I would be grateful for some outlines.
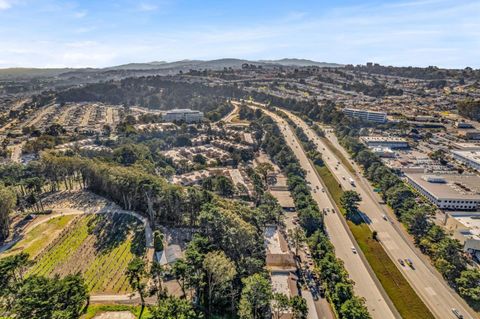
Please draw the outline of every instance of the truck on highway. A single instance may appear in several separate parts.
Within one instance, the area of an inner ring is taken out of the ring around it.
[[[349,178],[349,183],[353,186],[355,187],[355,183],[353,179],[354,178]]]

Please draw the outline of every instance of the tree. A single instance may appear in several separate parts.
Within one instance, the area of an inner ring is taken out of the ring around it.
[[[274,293],[273,296],[272,308],[273,314],[273,318],[276,319],[280,319],[285,312],[290,309],[290,302],[289,297],[282,293]]]
[[[207,161],[207,159],[201,154],[195,154],[193,157],[193,162],[197,163],[201,165],[205,165]]]
[[[227,197],[231,197],[235,193],[235,189],[232,181],[228,178],[224,176],[218,176],[215,180],[215,189],[217,192],[223,196]]]
[[[136,257],[130,261],[127,267],[126,276],[132,289],[138,293],[140,297],[142,306],[141,313],[142,313],[145,306],[145,299],[144,299],[146,284],[143,282],[146,274],[146,268],[145,262],[140,258]]]
[[[168,297],[160,300],[157,306],[149,308],[151,313],[151,319],[200,319],[204,317],[198,314],[197,314],[192,305],[188,300],[184,299],[180,299],[173,296]]]
[[[212,305],[216,298],[221,298],[223,296],[227,288],[233,289],[232,282],[237,273],[234,263],[227,257],[223,251],[216,251],[207,253],[203,262],[203,267],[206,273],[208,296],[208,314],[212,315]],[[233,302],[232,307],[233,309]]]
[[[343,193],[340,199],[341,204],[342,206],[345,210],[348,218],[351,219],[353,216],[358,210],[358,205],[361,200],[361,199],[360,195],[355,191],[349,190]]]
[[[60,319],[75,319],[80,317],[82,310],[89,298],[83,278],[78,275],[69,275],[62,279],[57,276],[50,279],[45,277],[31,276],[24,280],[15,296],[15,303],[13,307],[13,312],[17,318]]]
[[[461,296],[475,303],[480,303],[480,271],[477,269],[469,269],[461,272],[460,277],[456,279],[456,283],[458,288],[458,290]]]
[[[290,300],[290,305],[292,310],[293,316],[294,319],[303,319],[307,318],[308,312],[308,307],[305,299],[299,296],[293,296]]]
[[[272,289],[269,280],[258,273],[242,279],[244,286],[242,290],[240,301],[238,314],[241,319],[254,319],[265,318],[269,312],[269,305],[272,298]]]
[[[150,269],[150,276],[152,279],[154,285],[152,290],[150,291],[151,295],[155,294],[157,295],[157,299],[159,300],[166,295],[166,290],[164,290],[162,283],[163,277],[165,273],[165,269],[158,262],[154,261]]]
[[[8,237],[9,233],[10,222],[9,215],[11,211],[15,206],[16,202],[16,195],[11,189],[4,186],[0,182],[0,242],[4,240]]]
[[[175,278],[179,284],[181,288],[183,297],[185,297],[186,293],[186,287],[188,270],[188,266],[184,259],[177,259],[174,264],[172,268],[172,273]]]
[[[45,130],[45,134],[56,137],[66,133],[66,130],[59,124],[55,123],[50,126]]]
[[[353,297],[353,298],[347,300],[341,307],[339,313],[340,311],[341,318],[346,319],[371,319],[371,317],[364,303],[364,300],[357,297]]]
[[[15,300],[15,296],[23,281],[23,276],[27,269],[31,264],[29,260],[29,256],[26,252],[10,256],[0,259],[0,308],[11,309],[13,306]]]
[[[268,185],[268,173],[274,170],[273,166],[269,163],[267,162],[263,162],[265,163],[260,163],[255,169],[257,173],[263,177],[264,183],[266,185]]]
[[[298,256],[298,252],[302,245],[305,241],[306,237],[304,232],[301,228],[297,227],[296,226],[293,230],[291,229],[288,230],[288,237],[292,240],[294,248],[295,248],[295,255]]]

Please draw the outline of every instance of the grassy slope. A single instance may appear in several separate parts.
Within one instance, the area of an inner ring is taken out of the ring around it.
[[[434,318],[432,314],[409,284],[405,278],[387,254],[379,242],[372,239],[372,233],[369,227],[364,223],[360,223],[356,224],[348,220],[348,225],[361,249],[380,282],[394,304],[396,308],[403,318],[421,319]],[[341,208],[340,201],[343,191],[336,180],[327,167],[316,167],[319,173],[338,207]]]
[[[128,263],[134,256],[131,250],[132,242],[131,235],[114,247],[103,252],[96,250],[95,245],[95,235],[89,233],[89,222],[95,218],[94,215],[87,215],[82,217],[79,221],[71,226],[67,234],[61,238],[42,256],[38,259],[33,267],[29,269],[29,274],[46,275],[50,275],[56,273],[73,273],[83,268],[82,274],[91,293],[99,292],[114,293],[124,293],[132,291],[125,277],[125,271]],[[84,258],[80,260],[77,258],[79,251]]]
[[[63,216],[56,218],[54,218],[44,223],[37,226],[27,233],[22,240],[21,240],[10,249],[1,256],[4,257],[18,253],[22,251],[28,253],[31,257],[35,257],[45,246],[53,240],[56,236],[75,216],[69,215],[71,216]]]

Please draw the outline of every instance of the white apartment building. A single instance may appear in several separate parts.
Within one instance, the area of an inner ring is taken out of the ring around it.
[[[480,206],[480,179],[477,175],[455,174],[440,174],[410,173],[406,173],[405,175],[409,184],[428,199],[432,203],[441,209],[450,210],[477,210]]]
[[[383,123],[387,122],[387,114],[384,112],[380,112],[365,110],[349,108],[344,108],[343,111],[344,113],[347,117],[358,118],[364,121]]]
[[[452,151],[452,154],[455,160],[459,161],[472,168],[480,171],[480,150],[466,150],[462,151]]]
[[[174,109],[172,110],[166,111],[164,115],[163,116],[163,120],[167,122],[182,121],[188,123],[201,122],[203,119],[204,113],[196,110],[186,109]]]

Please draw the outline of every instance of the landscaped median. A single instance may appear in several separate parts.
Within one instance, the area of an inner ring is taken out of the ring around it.
[[[420,318],[435,318],[432,314],[409,284],[405,278],[387,254],[379,241],[373,239],[373,233],[359,216],[353,221],[348,220],[347,223],[358,244],[374,272],[391,300],[402,317],[415,319]],[[340,203],[340,199],[343,193],[342,189],[338,182],[326,166],[315,166],[318,172],[331,196],[342,213],[345,213]]]

